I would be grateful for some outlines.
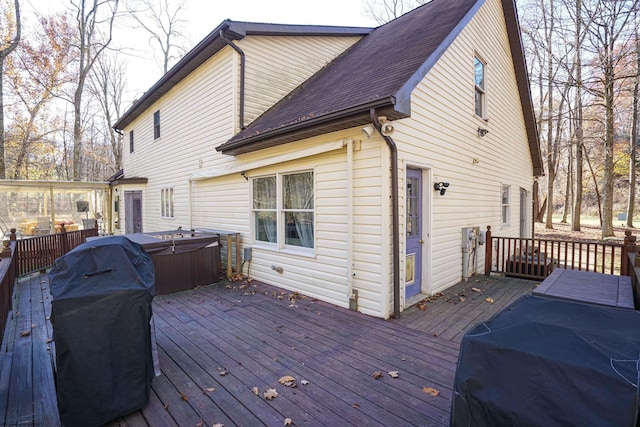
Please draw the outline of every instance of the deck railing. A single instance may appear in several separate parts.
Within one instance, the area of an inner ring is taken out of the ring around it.
[[[557,267],[568,269],[598,272],[609,274],[629,274],[626,268],[627,256],[626,242],[631,236],[630,232],[626,233],[625,241],[574,241],[553,239],[500,237],[491,235],[491,227],[489,226],[486,233],[485,260],[485,275],[492,273],[502,273],[510,276],[537,279],[543,279],[547,276]]]
[[[61,233],[26,238],[17,240],[17,249],[16,253],[17,263],[17,277],[27,274],[43,270],[53,265],[56,259],[65,254],[86,241],[87,237],[98,236],[98,229],[96,228],[66,232],[63,227]]]
[[[8,253],[3,253],[3,257],[0,260],[0,342],[2,342],[7,320],[8,320],[8,315],[11,310],[11,302],[16,275],[16,257],[14,256],[16,248],[16,244],[12,241],[10,244]]]

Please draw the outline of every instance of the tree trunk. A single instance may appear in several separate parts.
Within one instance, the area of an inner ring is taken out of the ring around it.
[[[575,37],[576,49],[574,58],[575,64],[575,111],[574,115],[575,127],[575,196],[572,214],[572,231],[581,231],[581,212],[583,196],[583,116],[582,89],[582,63],[581,59],[582,39],[582,22],[581,18],[582,10],[582,0],[576,0],[576,33]]]
[[[21,24],[19,2],[20,1],[16,0],[14,4],[16,17],[16,35],[7,48],[0,50],[0,179],[6,179],[5,146],[5,135],[4,112],[4,101],[3,103],[4,95],[3,85],[4,67],[4,62],[7,56],[17,48],[21,37]]]
[[[629,187],[626,226],[633,228],[633,222],[635,202],[637,155],[638,136],[639,106],[638,100],[640,89],[640,39],[636,28],[635,38],[636,52],[636,77],[635,75],[632,97],[632,126],[630,139]]]
[[[556,154],[554,148],[553,127],[552,122],[553,100],[553,90],[554,72],[553,49],[552,37],[554,25],[554,5],[553,0],[551,0],[549,10],[550,16],[548,20],[545,14],[545,26],[547,49],[547,121],[547,182],[547,214],[545,228],[549,229],[553,229],[553,214],[554,186],[556,171]]]

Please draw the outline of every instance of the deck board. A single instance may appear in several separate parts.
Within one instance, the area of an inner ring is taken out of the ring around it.
[[[260,283],[224,283],[156,297],[153,304],[159,362],[162,374],[152,380],[150,403],[140,410],[109,423],[108,427],[167,427],[223,424],[283,426],[285,418],[291,418],[294,425],[448,425],[450,402],[460,341],[465,330],[489,317],[524,293],[530,293],[536,282],[510,278],[481,277],[456,285],[428,303],[426,312],[414,308],[404,311],[400,319],[377,319]],[[49,342],[53,334],[50,321],[51,307],[47,276],[34,274],[18,281],[11,320],[0,361],[0,419],[6,425],[59,426],[54,383],[55,342]],[[283,375],[293,375],[298,381],[297,388],[287,388],[277,382]],[[280,395],[269,402],[261,395],[267,388],[275,388]],[[430,386],[441,393],[434,397],[422,390]],[[384,374],[379,380],[371,376],[376,370]],[[388,376],[389,371],[399,371],[399,378]],[[492,305],[484,301],[488,295],[495,300]],[[252,387],[259,388],[260,396],[253,395]],[[471,286],[482,289],[481,293],[471,292]],[[30,335],[22,337],[19,332],[30,330]],[[299,384],[302,379],[309,381],[308,385]]]

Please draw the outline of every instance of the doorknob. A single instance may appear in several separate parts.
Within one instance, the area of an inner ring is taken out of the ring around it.
[[[423,241],[425,240],[421,239],[417,241],[419,242],[418,243],[422,244],[425,242]]]

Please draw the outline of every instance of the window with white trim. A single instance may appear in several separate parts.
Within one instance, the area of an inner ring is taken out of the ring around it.
[[[312,171],[291,173],[252,178],[252,210],[254,241],[273,244],[275,248],[295,247],[302,248],[315,248],[314,230],[315,226],[314,191],[314,176]]]
[[[475,110],[475,114],[482,119],[486,119],[486,98],[485,85],[486,81],[485,70],[485,63],[475,55],[474,57],[474,88]]]
[[[160,138],[160,112],[158,109],[154,114],[153,118],[154,122],[153,130],[154,132],[154,139],[156,139]]]
[[[170,188],[165,188],[161,189],[161,217],[166,218],[174,218],[174,190],[171,186]]]
[[[501,225],[510,225],[510,186],[506,185],[502,185],[501,192]]]

